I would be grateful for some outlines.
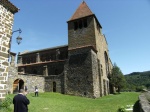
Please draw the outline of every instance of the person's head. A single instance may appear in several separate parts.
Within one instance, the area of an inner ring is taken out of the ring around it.
[[[25,89],[20,89],[19,92],[19,93],[23,93],[23,95],[25,91],[23,90]]]

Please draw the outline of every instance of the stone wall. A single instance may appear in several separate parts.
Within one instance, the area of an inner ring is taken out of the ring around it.
[[[95,47],[96,43],[95,45],[95,40],[94,36],[95,38],[95,34],[94,27],[95,27],[93,23],[94,23],[94,18],[95,17],[91,16],[87,18],[87,25],[88,27],[76,30],[75,32],[74,27],[74,21],[69,21],[68,24],[68,47],[69,49],[73,49],[79,47],[86,46],[90,46],[90,45]],[[77,22],[80,20],[76,20]]]
[[[65,93],[64,86],[64,74],[63,73],[58,75],[53,75],[46,77],[45,78],[45,92],[55,92],[64,94]]]
[[[97,52],[96,51],[97,59],[93,59],[97,61],[94,62],[97,63],[98,68],[98,72],[97,74],[99,78],[99,82],[98,82],[94,80],[95,82],[93,86],[95,89],[93,90],[99,90],[95,88],[97,88],[97,86],[99,86],[100,95],[101,96],[108,95],[111,91],[112,93],[112,87],[110,87],[109,81],[108,77],[110,77],[110,73],[112,68],[112,64],[110,59],[109,54],[107,42],[105,36],[101,33],[102,28],[96,17],[97,16],[91,15],[88,16],[83,18],[79,18],[74,20],[68,21],[68,49],[71,50],[72,50],[88,46],[93,46]],[[75,23],[80,23],[80,21],[82,21],[86,20],[87,18],[87,27],[83,27],[76,29],[75,28]],[[99,93],[99,92],[97,93],[98,95]],[[95,77],[94,75],[93,77]],[[93,66],[94,68],[94,65]]]
[[[65,67],[65,71],[67,71],[67,73],[65,79],[65,89],[66,94],[74,95],[79,96],[83,96],[93,98],[99,97],[100,96],[99,91],[99,80],[97,64],[97,58],[95,53],[91,48],[93,47],[88,47],[84,48],[72,50],[69,53],[69,58],[68,62]]]
[[[108,94],[110,93],[109,89],[110,89],[109,85],[110,86],[108,77],[112,69],[112,65],[111,61],[109,57],[109,53],[108,46],[106,39],[101,30],[103,29],[99,26],[99,28],[95,27],[93,28],[95,28],[94,32],[95,30],[96,45],[97,55],[99,62],[99,68],[101,69],[100,72],[101,77],[100,82],[102,87],[101,88],[101,96],[103,96]],[[97,26],[98,24],[98,23],[94,17],[94,26]]]
[[[37,86],[39,90],[39,92],[56,92],[64,94],[65,93],[64,88],[64,75],[63,73],[58,75],[44,76],[34,75],[30,74],[18,75],[17,69],[18,68],[14,66],[10,66],[9,69],[8,82],[7,91],[8,93],[12,93],[19,92],[17,91],[14,92],[14,88],[13,86],[16,80],[17,81],[22,80],[23,82],[23,86],[21,88],[25,89],[25,85],[27,88],[29,93],[30,93],[34,92],[35,88],[35,86]],[[19,90],[19,86],[18,89]]]
[[[26,86],[28,90],[26,90],[30,93],[34,92],[35,88],[35,86],[38,87],[40,93],[41,92],[53,92],[64,93],[64,76],[63,71],[61,74],[55,75],[51,75],[47,76],[34,74],[35,75],[31,74],[24,74],[22,75],[18,74],[18,69],[19,68],[15,67],[15,54],[11,55],[11,60],[9,68],[8,78],[8,82],[7,91],[9,93],[17,93],[20,88],[26,89],[25,88]],[[21,82],[24,84],[19,84]],[[60,64],[62,63],[58,63],[56,64]],[[20,86],[22,87],[19,87]]]
[[[29,94],[31,91],[31,93],[35,91],[35,86],[37,86],[39,90],[39,92],[44,92],[45,90],[45,77],[40,76],[36,76],[31,74],[18,75],[17,67],[11,66],[10,65],[9,70],[8,81],[7,92],[12,93],[14,93],[13,89],[14,90],[13,84],[14,86],[14,82],[18,80],[18,81],[21,80],[23,81],[23,84],[21,88],[23,88],[24,90],[25,86],[26,86],[28,90]],[[18,89],[19,91],[19,86]],[[17,92],[16,90],[15,92]]]
[[[0,3],[0,99],[5,98],[7,85],[8,75],[8,57],[9,53],[8,52],[10,48],[10,38],[12,33],[12,29],[14,17],[14,13],[18,11],[18,9],[7,0],[1,0]]]
[[[149,93],[147,92],[148,93],[143,93],[139,96],[139,100],[140,112],[150,112],[150,103],[147,98],[145,94],[149,94],[150,97],[150,91]]]

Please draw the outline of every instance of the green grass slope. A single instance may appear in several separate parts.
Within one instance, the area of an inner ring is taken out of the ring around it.
[[[117,109],[122,106],[131,105],[133,105],[138,99],[138,97],[139,93],[133,92],[125,92],[127,93],[123,93],[115,95],[110,95],[100,98],[96,99],[92,99],[88,98],[74,96],[64,95],[57,93],[41,93],[40,92],[39,97],[34,97],[34,94],[28,94],[27,96],[31,103],[30,104],[28,107],[29,107],[29,112],[117,112]],[[14,95],[10,95],[9,97],[13,98]],[[13,110],[13,105],[11,105],[11,110]]]

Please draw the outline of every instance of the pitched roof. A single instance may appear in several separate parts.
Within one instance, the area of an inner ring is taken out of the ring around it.
[[[19,11],[19,9],[15,6],[8,0],[0,0],[0,4],[2,5],[9,10],[11,10],[9,11],[13,13],[13,14]]]
[[[44,51],[56,49],[60,49],[66,47],[68,47],[68,45],[63,45],[59,46],[53,47],[42,49],[31,51],[20,52],[19,55],[21,55],[33,53]]]
[[[83,1],[78,8],[74,14],[69,21],[70,21],[81,18],[92,15],[94,15],[85,2],[86,1]]]

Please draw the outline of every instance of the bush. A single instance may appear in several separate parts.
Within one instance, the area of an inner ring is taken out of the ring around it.
[[[0,101],[0,106],[1,108],[0,109],[5,108],[9,108],[12,103],[12,99],[8,97],[4,98],[6,99]]]
[[[128,109],[132,109],[133,111],[133,105],[127,105],[125,106],[119,107],[118,112],[126,112],[131,111]]]
[[[121,107],[119,107],[118,112],[126,112],[125,107],[123,106]]]

